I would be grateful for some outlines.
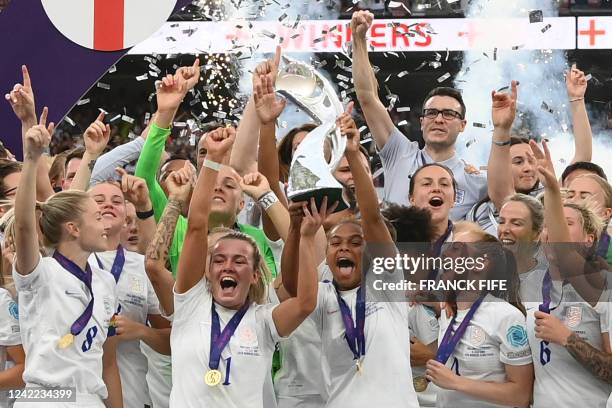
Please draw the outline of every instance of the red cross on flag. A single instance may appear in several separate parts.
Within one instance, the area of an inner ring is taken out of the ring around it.
[[[605,49],[612,48],[612,17],[596,17],[578,17],[578,29],[577,33],[578,41],[578,48],[583,49]]]
[[[101,51],[113,51],[128,48],[146,39],[165,23],[175,6],[177,0],[79,0],[75,1],[55,0],[41,0],[47,15],[57,29],[66,37],[72,41],[84,47]]]

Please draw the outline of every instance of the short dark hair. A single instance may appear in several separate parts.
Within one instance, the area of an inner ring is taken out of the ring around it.
[[[584,170],[595,174],[607,181],[606,175],[603,169],[598,165],[594,163],[590,162],[582,161],[578,161],[567,166],[563,172],[561,176],[561,180],[562,184],[563,184],[568,176],[573,172],[577,170]]]
[[[450,168],[442,164],[438,163],[429,163],[424,165],[419,168],[410,176],[409,189],[409,197],[412,197],[414,191],[415,185],[415,180],[418,173],[424,169],[429,167],[436,166],[444,169],[450,174],[452,182],[454,192],[454,196],[456,196],[457,190],[457,184],[455,179],[454,174]]]
[[[0,158],[4,159],[8,159],[9,157],[9,152],[8,150],[0,140]]]
[[[430,242],[433,240],[434,234],[431,217],[431,213],[427,210],[415,207],[409,207],[396,204],[389,204],[386,208],[382,210],[382,214],[396,230],[396,242],[408,242],[419,243]]]
[[[450,97],[456,99],[459,103],[461,107],[462,113],[461,111],[462,119],[464,119],[466,114],[466,107],[464,102],[462,96],[461,92],[457,89],[449,87],[436,87],[428,93],[423,101],[423,110],[425,109],[425,105],[427,101],[431,98],[435,96],[445,96]]]
[[[77,147],[70,150],[68,151],[66,155],[65,166],[67,166],[71,160],[76,159],[74,158],[81,159],[83,158],[85,152],[85,148],[83,147]]]
[[[510,141],[510,146],[512,146],[520,144],[529,144],[529,139],[524,137],[515,136],[511,136]]]
[[[4,183],[4,178],[12,174],[16,173],[21,172],[22,168],[22,164],[19,162],[6,159],[0,159],[0,199],[5,199],[7,198],[5,194],[6,187]]]
[[[308,133],[316,129],[317,125],[311,123],[307,123],[298,127],[291,129],[283,138],[280,142],[277,147],[279,163],[281,167],[281,171],[286,170],[288,176],[288,170],[291,163],[293,153],[292,148],[293,140],[298,133],[302,132],[306,132]]]

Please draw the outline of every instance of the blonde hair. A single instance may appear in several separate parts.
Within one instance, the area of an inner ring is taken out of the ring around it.
[[[519,193],[515,193],[504,200],[502,207],[506,204],[510,202],[519,202],[525,205],[529,211],[531,217],[532,227],[532,231],[538,233],[538,234],[542,232],[544,225],[544,210],[543,195],[541,200],[525,194]]]
[[[564,203],[563,206],[567,208],[571,208],[578,212],[580,215],[583,230],[586,234],[590,234],[594,235],[596,241],[598,241],[599,237],[605,226],[604,222],[600,216],[591,208],[588,205],[575,203]]]
[[[597,183],[600,187],[604,196],[605,204],[604,204],[606,208],[612,208],[612,186],[604,179],[598,175],[590,173],[586,174],[579,175],[575,180],[579,178],[587,178],[591,179]]]
[[[253,251],[253,264],[259,278],[256,284],[250,286],[247,299],[250,302],[255,302],[258,304],[264,304],[267,300],[267,287],[271,280],[271,275],[263,257],[262,256],[256,243],[252,237],[241,232],[222,227],[218,227],[210,231],[209,236],[213,234],[225,233],[213,242],[209,242],[209,254],[212,254],[212,250],[215,245],[222,240],[239,240],[249,243]]]
[[[84,206],[87,200],[91,199],[88,193],[82,191],[72,190],[67,190],[55,194],[50,197],[44,202],[36,202],[36,209],[41,211],[41,215],[39,221],[41,231],[44,237],[45,245],[53,247],[57,247],[61,240],[63,235],[63,224],[70,221],[79,221],[84,212]]]

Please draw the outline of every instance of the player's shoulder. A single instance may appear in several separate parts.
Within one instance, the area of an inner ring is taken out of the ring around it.
[[[521,311],[515,306],[504,300],[488,294],[483,301],[483,305],[487,312],[487,316],[491,322],[496,325],[502,324],[509,320],[513,321],[518,320],[524,321],[525,317]]]

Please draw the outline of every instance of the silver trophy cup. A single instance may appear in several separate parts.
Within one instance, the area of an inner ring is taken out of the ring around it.
[[[307,201],[314,196],[318,209],[323,199],[327,195],[329,207],[338,200],[337,211],[348,208],[342,185],[334,178],[333,174],[344,154],[346,146],[346,137],[341,135],[340,130],[335,123],[338,116],[343,113],[344,109],[330,82],[308,64],[283,57],[284,64],[278,73],[276,81],[276,92],[296,105],[309,116],[318,126],[300,143],[293,156],[289,172],[288,189],[288,198],[293,201]],[[329,149],[331,155],[329,162],[324,156],[326,144]]]

